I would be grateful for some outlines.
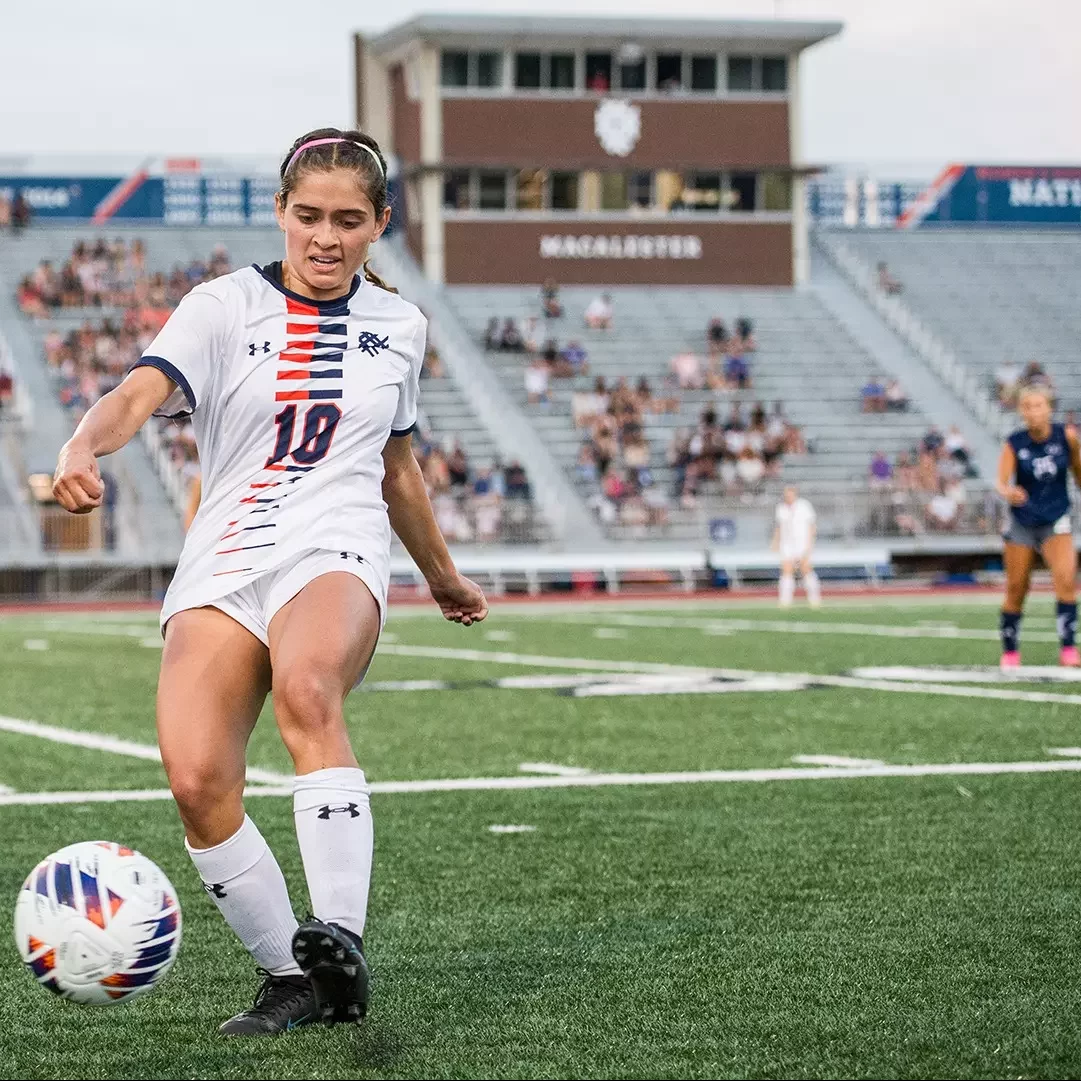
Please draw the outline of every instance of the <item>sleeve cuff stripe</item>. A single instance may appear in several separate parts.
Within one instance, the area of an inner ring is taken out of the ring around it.
[[[162,357],[146,355],[140,358],[131,370],[143,366],[149,366],[157,369],[174,381],[186,397],[190,412],[194,412],[197,406],[196,398],[188,381],[182,372],[169,361]]]
[[[390,435],[396,437],[403,437],[411,434],[417,429],[417,425],[415,421],[412,425],[404,429],[398,430],[392,429]]]

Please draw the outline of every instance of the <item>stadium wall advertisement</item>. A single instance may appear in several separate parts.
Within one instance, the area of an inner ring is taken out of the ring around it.
[[[276,176],[250,177],[179,172],[156,177],[143,170],[127,176],[0,176],[0,195],[11,199],[20,192],[32,208],[34,218],[43,221],[109,221],[172,225],[266,226],[275,224],[273,197],[279,186]],[[388,183],[392,203],[397,198],[398,182],[394,177]]]
[[[951,225],[1076,227],[1081,225],[1081,166],[999,166],[955,164],[948,166],[898,220],[898,226],[904,228]]]

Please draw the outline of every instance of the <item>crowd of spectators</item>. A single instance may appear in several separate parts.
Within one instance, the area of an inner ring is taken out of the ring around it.
[[[897,379],[885,379],[878,375],[872,375],[861,389],[861,412],[868,413],[906,412],[909,408],[909,398]]]
[[[30,224],[32,216],[32,209],[24,194],[20,191],[9,197],[6,193],[0,191],[0,232],[10,231],[14,234],[18,234]]]
[[[869,468],[869,484],[872,496],[871,531],[908,535],[930,532],[952,532],[968,527],[983,530],[989,520],[989,508],[981,494],[974,506],[964,482],[978,476],[965,437],[955,425],[945,435],[933,425],[915,448],[901,453],[893,461],[880,450],[873,454]]]
[[[19,285],[18,300],[24,314],[47,321],[59,310],[100,309],[104,317],[84,320],[80,326],[65,333],[53,326],[44,336],[45,357],[61,402],[77,422],[91,405],[119,383],[148,346],[177,304],[194,286],[232,270],[226,249],[218,246],[207,261],[198,260],[165,274],[148,271],[144,243],[100,240],[94,243],[78,242],[61,268],[44,259]],[[533,539],[532,493],[524,470],[518,461],[473,469],[456,438],[437,442],[422,411],[423,424],[414,436],[414,448],[446,538],[457,541],[490,541],[504,535],[521,540]],[[170,461],[188,489],[197,492],[199,462],[193,429],[187,420],[159,420],[160,435]],[[421,374],[422,379],[441,379],[445,372],[438,350],[429,344]],[[5,375],[0,371],[0,412],[10,394],[10,375],[5,396]]]

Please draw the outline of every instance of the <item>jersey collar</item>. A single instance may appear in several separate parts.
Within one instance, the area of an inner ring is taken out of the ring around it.
[[[276,262],[263,267],[253,263],[251,267],[258,272],[261,277],[286,297],[302,304],[317,308],[323,315],[343,314],[342,310],[356,293],[363,283],[362,275],[354,275],[350,289],[346,294],[332,299],[320,301],[297,293],[285,287],[281,280],[281,262]]]

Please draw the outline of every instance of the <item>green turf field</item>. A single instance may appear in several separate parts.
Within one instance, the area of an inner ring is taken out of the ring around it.
[[[161,865],[179,890],[186,925],[179,960],[164,984],[146,999],[102,1011],[77,1007],[46,994],[21,967],[10,939],[0,954],[0,1078],[1076,1077],[1080,1075],[1081,845],[1081,686],[1034,678],[995,683],[996,609],[992,602],[851,601],[814,613],[746,603],[497,609],[485,625],[464,630],[432,615],[393,611],[365,691],[352,695],[347,708],[359,758],[373,784],[377,855],[367,939],[375,980],[371,1016],[360,1029],[303,1030],[270,1042],[221,1042],[216,1024],[248,1003],[256,984],[252,965],[199,887],[153,752],[153,695],[160,650],[151,616],[0,616],[0,920],[9,926],[18,885],[40,857],[73,840],[108,838],[137,847]],[[252,741],[251,764],[261,772],[248,804],[290,879],[298,911],[307,907],[289,800],[280,795],[289,766],[268,710]],[[1022,636],[1025,665],[1052,665],[1057,657],[1052,600],[1034,597]]]

